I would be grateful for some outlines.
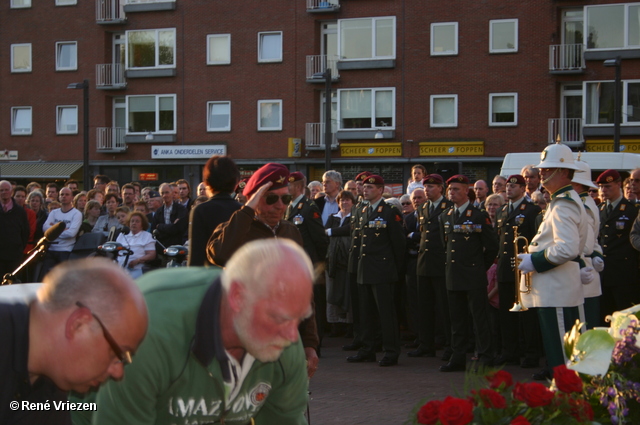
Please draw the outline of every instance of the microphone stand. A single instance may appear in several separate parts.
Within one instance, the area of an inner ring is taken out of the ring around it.
[[[30,264],[31,262],[39,257],[43,257],[52,242],[45,240],[40,246],[40,247],[31,251],[31,255],[16,269],[10,273],[6,273],[3,277],[1,285],[8,285],[16,283],[22,283],[15,276]]]

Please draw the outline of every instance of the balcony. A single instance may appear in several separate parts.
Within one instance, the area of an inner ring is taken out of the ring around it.
[[[325,123],[306,123],[305,140],[305,145],[307,150],[325,150],[324,136],[325,137]],[[332,133],[332,137],[331,148],[334,150],[338,148],[338,142],[335,133]]]
[[[549,69],[551,74],[581,74],[585,71],[584,44],[562,44],[560,45],[552,45],[549,49]]]
[[[327,55],[311,55],[306,57],[306,78],[307,82],[321,83],[324,82],[324,78],[314,78],[314,74],[324,73],[328,66],[331,70],[332,81],[338,81],[340,77],[337,67],[338,60],[338,56],[330,56],[328,59]]]
[[[336,12],[340,10],[340,4],[339,0],[307,0],[307,12],[312,13],[327,13]]]
[[[124,8],[124,12],[129,13],[142,12],[161,11],[176,10],[176,0],[123,0],[125,3]]]
[[[126,88],[127,84],[124,71],[124,65],[119,63],[114,64],[100,64],[96,65],[96,88],[106,90],[117,90]]]
[[[124,128],[98,127],[96,132],[97,152],[102,153],[117,153],[126,152],[127,148],[127,144],[125,142],[125,138],[126,129]]]
[[[562,143],[572,147],[578,147],[582,146],[584,142],[583,131],[583,122],[582,118],[557,118],[548,120],[548,143],[551,144],[559,140]]]
[[[108,25],[113,24],[120,24],[125,23],[126,19],[123,7],[124,0],[96,0],[96,20],[98,24]]]

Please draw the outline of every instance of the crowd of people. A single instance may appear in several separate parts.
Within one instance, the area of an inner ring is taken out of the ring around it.
[[[222,398],[215,415],[248,419],[259,415],[290,418],[280,423],[300,423],[304,402],[292,395],[305,384],[297,366],[296,378],[277,389],[261,387],[252,371],[253,362],[272,363],[285,353],[301,365],[310,379],[318,368],[323,338],[339,335],[351,338],[342,350],[355,352],[346,359],[350,363],[377,362],[382,368],[397,365],[404,345],[409,357],[435,357],[440,349],[441,372],[465,371],[470,360],[486,366],[511,365],[537,369],[543,356],[547,364],[534,378],[547,379],[553,367],[567,361],[560,342],[577,318],[588,328],[602,325],[606,315],[640,302],[638,259],[640,248],[640,169],[633,170],[624,182],[617,170],[606,170],[593,182],[589,165],[575,158],[568,147],[557,144],[544,149],[539,164],[526,165],[518,175],[496,176],[490,184],[458,174],[446,179],[418,164],[413,167],[406,193],[396,198],[381,176],[364,170],[346,182],[338,171],[327,170],[320,181],[308,182],[304,174],[270,162],[243,181],[232,158],[214,156],[205,164],[195,200],[186,179],[147,188],[135,182],[120,185],[102,174],[95,177],[93,190],[79,192],[77,182],[69,179],[60,190],[56,184],[19,186],[0,180],[1,274],[12,272],[51,226],[63,221],[67,226],[46,251],[39,274],[25,277],[34,281],[52,279],[49,270],[67,270],[75,242],[85,235],[114,239],[134,252],[124,270],[137,281],[150,309],[149,331],[135,357],[144,360],[127,368],[132,378],[122,383],[111,382],[96,397],[101,406],[98,423],[143,423],[168,416],[208,416],[176,405],[199,394],[207,399]],[[176,244],[189,246],[188,267],[156,274],[143,274],[149,267],[162,265],[162,247]],[[115,345],[94,313],[119,361],[139,344],[138,333],[124,351]],[[212,365],[227,388],[205,389]],[[260,391],[251,393],[252,403],[235,398],[250,380]],[[170,323],[184,326],[171,332],[179,343],[170,343],[163,331]],[[288,397],[296,403],[293,415],[281,406]],[[276,368],[260,372],[272,376],[286,371]],[[180,357],[189,348],[196,357],[187,360]],[[85,301],[63,308],[84,310]],[[156,361],[160,355],[170,358],[169,364]],[[195,379],[200,383],[190,387],[184,379]],[[201,323],[215,323],[213,332]]]

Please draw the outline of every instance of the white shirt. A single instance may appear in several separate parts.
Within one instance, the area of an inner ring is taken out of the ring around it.
[[[141,258],[145,255],[145,251],[155,251],[155,241],[150,233],[142,230],[136,234],[130,233],[127,235],[120,233],[115,241],[134,252],[129,256],[128,263],[134,260]],[[118,262],[122,267],[126,258],[127,257],[118,257]],[[131,269],[142,269],[143,264],[139,263]]]

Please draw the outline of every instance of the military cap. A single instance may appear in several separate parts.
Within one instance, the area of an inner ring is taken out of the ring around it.
[[[618,171],[612,169],[608,169],[599,175],[596,181],[597,184],[605,184],[621,180],[621,177]]]
[[[235,189],[235,193],[239,194],[242,193],[243,193],[244,189],[246,186],[248,179],[249,178],[244,178],[239,181]]]
[[[364,184],[383,185],[384,185],[384,181],[382,177],[375,175],[371,174],[364,180]]]
[[[515,175],[511,175],[508,177],[506,182],[509,183],[521,185],[523,186],[527,184],[523,176],[519,174],[513,174]]]
[[[368,171],[363,171],[356,176],[355,180],[358,181],[363,181],[368,177],[372,175],[372,173]]]
[[[430,174],[426,176],[423,180],[423,184],[440,184],[440,185],[444,183],[444,180],[441,175],[437,174],[433,173],[435,174]]]
[[[161,197],[160,193],[154,190],[152,190],[148,192],[148,199],[157,198]]]
[[[288,186],[288,182],[289,172],[287,166],[277,163],[268,163],[256,171],[248,180],[243,192],[245,196],[249,197],[259,190],[260,187],[269,182],[273,183],[269,190],[276,190]]]
[[[305,176],[301,172],[297,171],[296,172],[292,172],[289,176],[288,181],[291,183],[304,180]]]
[[[468,177],[465,176],[460,174],[458,174],[449,178],[446,182],[448,185],[452,183],[459,183],[469,185],[470,183]]]

